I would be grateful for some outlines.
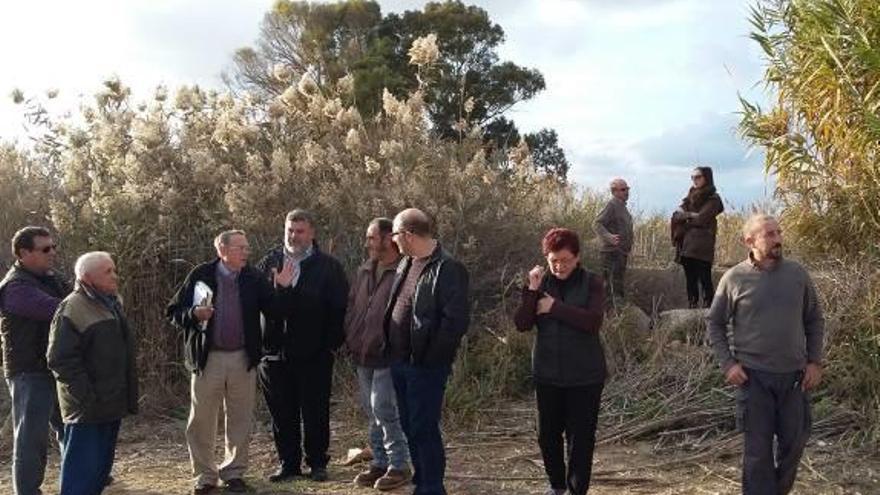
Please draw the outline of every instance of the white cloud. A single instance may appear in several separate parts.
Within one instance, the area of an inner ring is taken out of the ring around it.
[[[760,101],[764,96],[752,87],[760,75],[760,53],[748,38],[747,0],[737,2],[693,0],[465,0],[482,7],[506,30],[507,42],[500,48],[501,57],[543,72],[548,89],[533,100],[517,106],[511,115],[524,133],[547,127],[556,129],[573,165],[572,178],[585,186],[602,188],[612,175],[630,175],[635,197],[649,207],[665,205],[667,196],[680,196],[691,160],[706,156],[728,157],[745,153],[745,147],[733,135],[721,140],[716,122],[705,115],[730,116],[738,109],[737,91]],[[0,78],[0,138],[19,135],[21,107],[13,106],[7,94],[17,86],[32,95],[56,86],[62,93],[52,106],[58,110],[75,109],[79,93],[90,98],[107,76],[117,74],[142,97],[162,82],[171,86],[188,83],[220,87],[219,73],[228,66],[233,50],[252,43],[258,34],[260,21],[273,0],[84,0],[77,2],[51,0],[39,2],[7,2],[0,23],[0,59],[5,62]],[[754,158],[718,175],[742,187],[730,196],[762,195],[760,166]],[[383,12],[422,8],[424,0],[381,0]],[[684,141],[686,131],[715,139],[710,148]],[[667,145],[679,154],[655,151]],[[655,152],[645,152],[654,142]]]

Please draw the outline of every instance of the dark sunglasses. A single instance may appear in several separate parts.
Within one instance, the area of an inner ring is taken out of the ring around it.
[[[39,251],[45,254],[47,254],[51,251],[53,251],[57,249],[57,245],[53,244],[51,244],[38,249],[34,249],[33,251]]]

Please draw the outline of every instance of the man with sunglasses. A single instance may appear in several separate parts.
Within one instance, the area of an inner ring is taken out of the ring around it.
[[[50,423],[60,443],[63,432],[63,426],[58,408],[55,381],[47,367],[46,356],[50,324],[56,309],[70,289],[54,271],[56,247],[49,231],[43,227],[28,226],[15,233],[12,240],[12,251],[17,259],[0,283],[0,334],[2,338],[3,366],[12,402],[13,429],[12,491],[17,495],[37,495],[44,478]]]
[[[630,188],[622,178],[616,178],[611,181],[610,186],[612,197],[597,217],[594,223],[594,228],[601,241],[601,251],[603,270],[603,275],[606,285],[606,304],[618,310],[624,299],[624,281],[628,258],[632,248],[634,235],[632,217],[626,206],[629,196]]]

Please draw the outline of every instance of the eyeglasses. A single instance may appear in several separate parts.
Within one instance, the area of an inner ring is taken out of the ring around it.
[[[43,254],[47,254],[51,251],[55,251],[57,249],[57,245],[53,244],[49,245],[48,245],[41,248],[36,248],[33,250],[42,252]]]
[[[619,187],[615,189],[619,191],[628,191],[631,189],[628,187]]]
[[[392,238],[392,239],[396,236],[401,235],[407,233],[406,231],[395,231],[390,234],[390,238]]]

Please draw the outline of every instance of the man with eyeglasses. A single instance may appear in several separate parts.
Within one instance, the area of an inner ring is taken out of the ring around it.
[[[468,328],[470,316],[468,291],[469,277],[466,268],[443,249],[434,235],[433,223],[423,211],[411,207],[399,213],[394,219],[391,237],[405,257],[398,267],[384,319],[386,342],[392,357],[392,375],[401,423],[408,442],[414,474],[415,495],[447,495],[444,485],[445,453],[440,427],[441,412],[446,383],[461,340]]]
[[[49,231],[43,227],[29,226],[18,230],[12,238],[12,251],[17,259],[0,283],[0,334],[2,338],[3,366],[12,402],[13,435],[12,488],[16,495],[37,495],[44,478],[50,424],[55,431],[57,440],[61,443],[63,428],[57,402],[56,383],[47,366],[46,355],[51,320],[61,301],[71,290],[54,271],[56,247]]]
[[[621,178],[616,178],[609,183],[612,197],[597,217],[594,223],[594,229],[601,242],[600,250],[602,258],[603,276],[606,286],[606,303],[618,311],[624,300],[624,285],[625,273],[634,238],[632,217],[626,206],[629,196],[629,185]]]
[[[225,492],[241,493],[250,490],[243,478],[248,465],[248,445],[253,419],[257,382],[257,367],[261,357],[261,317],[279,317],[290,304],[291,286],[295,274],[293,264],[287,262],[273,269],[269,280],[247,263],[250,249],[245,233],[240,230],[228,230],[219,234],[214,241],[218,259],[197,266],[187,277],[167,309],[167,317],[183,331],[186,367],[191,373],[191,407],[186,432],[194,479],[193,495],[213,494],[219,480],[223,480]],[[221,405],[225,413],[225,460],[217,467],[214,457],[218,413]],[[274,292],[270,280],[279,289]]]
[[[259,381],[272,421],[273,437],[279,460],[279,467],[268,479],[275,483],[283,482],[302,475],[302,460],[310,469],[309,476],[312,481],[321,482],[328,480],[330,428],[330,402],[335,351],[344,341],[344,322],[348,299],[348,282],[341,264],[337,259],[320,249],[316,239],[316,219],[310,211],[295,209],[287,214],[284,225],[284,242],[267,253],[257,266],[265,276],[278,267],[287,264],[295,266],[295,274],[290,285],[291,298],[281,318],[266,318],[262,343],[264,356],[259,368]]]

